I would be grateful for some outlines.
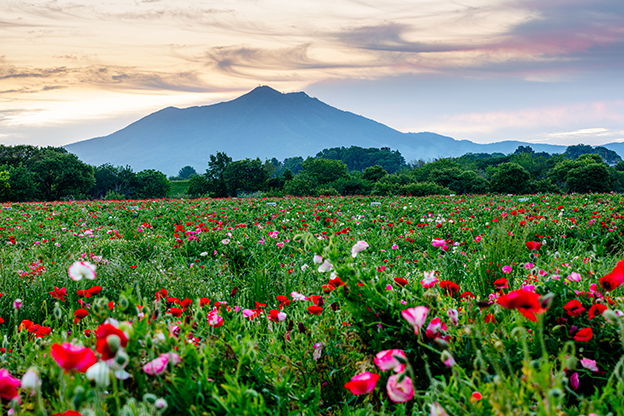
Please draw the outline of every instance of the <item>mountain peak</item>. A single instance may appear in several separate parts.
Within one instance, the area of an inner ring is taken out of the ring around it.
[[[251,91],[245,95],[263,96],[270,95],[282,95],[282,93],[268,86],[264,85],[255,88]]]

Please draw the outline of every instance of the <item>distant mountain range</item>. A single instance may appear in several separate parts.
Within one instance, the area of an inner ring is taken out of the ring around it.
[[[258,157],[262,160],[275,157],[279,160],[296,156],[312,156],[326,148],[355,145],[366,148],[390,147],[401,152],[406,161],[458,156],[468,153],[512,153],[519,145],[530,145],[536,152],[563,153],[567,146],[507,141],[488,144],[479,144],[466,140],[459,140],[429,132],[403,133],[370,119],[332,107],[302,92],[292,93],[281,93],[267,86],[261,86],[231,101],[205,106],[199,106],[182,109],[169,107],[151,114],[110,135],[69,144],[64,147],[86,163],[97,166],[108,163],[118,166],[130,165],[134,170],[155,169],[174,176],[180,168],[189,165],[201,173],[206,169],[209,155],[221,151],[236,160]],[[613,143],[605,146],[624,156],[624,143]]]

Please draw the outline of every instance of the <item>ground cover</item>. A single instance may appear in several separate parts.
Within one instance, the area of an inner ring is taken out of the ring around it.
[[[454,197],[363,197],[262,199],[106,201],[59,203],[4,204],[0,213],[0,309],[2,341],[0,352],[0,396],[5,409],[13,414],[197,414],[316,414],[339,415],[390,414],[436,415],[482,414],[623,414],[624,404],[622,285],[624,277],[621,194]]]

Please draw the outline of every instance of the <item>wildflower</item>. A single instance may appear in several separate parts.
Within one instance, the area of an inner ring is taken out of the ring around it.
[[[615,289],[624,283],[624,260],[620,260],[611,272],[599,279],[600,284],[605,291],[611,291]]]
[[[114,357],[119,347],[125,348],[127,346],[128,340],[125,333],[113,325],[105,323],[99,326],[95,331],[97,342],[96,347],[96,351],[102,355],[102,360],[107,360]],[[110,337],[117,336],[118,340]]]
[[[440,288],[446,291],[446,295],[453,296],[454,294],[459,292],[459,286],[455,283],[451,281],[447,280],[441,280],[439,284]]]
[[[318,268],[318,272],[323,273],[329,271],[333,269],[333,267],[329,261],[328,260],[324,260],[324,261]]]
[[[581,276],[579,273],[573,272],[567,278],[571,281],[579,282],[581,280]]]
[[[581,315],[585,310],[580,301],[576,299],[575,299],[568,302],[564,305],[564,309],[569,316],[573,317],[577,317]]]
[[[577,390],[579,386],[579,374],[576,372],[570,376],[570,384],[573,390]]]
[[[528,250],[531,251],[539,250],[541,247],[541,243],[539,242],[529,241],[525,243],[525,244]]]
[[[19,310],[22,306],[23,305],[23,301],[19,298],[14,300],[13,306],[15,310]]]
[[[62,344],[53,344],[51,348],[51,354],[57,364],[67,372],[73,370],[83,373],[87,372],[87,369],[97,362],[97,358],[94,352],[89,348],[75,345],[65,342]]]
[[[493,282],[494,286],[495,286],[499,289],[504,289],[508,288],[508,280],[505,278],[499,278]]]
[[[175,353],[172,352],[168,353],[164,353],[155,359],[145,364],[142,369],[146,374],[151,375],[158,375],[163,374],[166,370],[168,364],[170,363],[174,366],[182,362],[181,356]]]
[[[224,322],[223,318],[219,315],[215,313],[213,314],[209,314],[208,317],[208,324],[212,327],[218,327],[222,326]]]
[[[472,393],[471,397],[471,401],[480,401],[482,398],[482,394],[479,392],[476,391]]]
[[[368,248],[370,246],[364,241],[359,241],[352,247],[351,254],[353,258],[356,258],[357,254],[362,251]]]
[[[393,349],[391,350],[385,350],[380,352],[375,355],[374,361],[378,368],[382,371],[393,370],[397,373],[403,372],[405,368],[405,365],[401,363],[397,357],[399,357],[405,361],[406,357],[405,353],[399,349]]]
[[[405,279],[400,277],[395,277],[394,280],[396,284],[402,287],[406,286],[409,282]]]
[[[402,317],[411,325],[414,327],[415,333],[419,333],[420,330],[425,324],[429,308],[424,306],[420,306],[413,308],[409,308],[401,312]]]
[[[592,329],[590,327],[579,330],[574,337],[574,340],[581,342],[587,342],[592,339],[593,335],[593,333]]]
[[[446,244],[445,240],[438,238],[434,238],[432,241],[432,245],[435,247],[442,247]]]
[[[310,306],[307,309],[310,314],[316,315],[320,315],[323,309],[322,307],[314,305]]]
[[[509,309],[516,309],[531,321],[536,322],[537,320],[536,314],[542,314],[544,311],[539,300],[540,296],[538,294],[521,289],[519,289],[511,292],[498,298],[496,302],[503,307]]]
[[[439,317],[437,317],[433,319],[432,320],[427,327],[426,332],[427,337],[432,338],[436,338],[441,337],[441,332],[447,330],[447,327],[445,323],[443,323]]]
[[[584,358],[580,360],[581,365],[585,368],[588,369],[593,372],[599,372],[596,361],[590,359]]]
[[[421,284],[425,289],[433,287],[438,281],[438,279],[435,275],[435,271],[426,272],[425,270],[424,275],[425,279],[421,280]]]
[[[510,274],[512,271],[512,270],[511,266],[507,265],[502,267],[502,272],[506,274]]]
[[[276,309],[271,309],[269,312],[269,320],[277,322],[281,322],[285,320],[287,316],[286,313],[280,311]]]
[[[439,403],[436,402],[431,405],[430,412],[429,416],[448,416],[447,412],[442,407]]]
[[[457,309],[449,309],[447,312],[447,316],[448,316],[452,324],[456,326],[458,325],[458,313]]]
[[[110,383],[110,369],[108,365],[104,362],[100,361],[89,368],[86,372],[86,376],[88,380],[95,381],[97,386],[102,387],[107,387]]]
[[[18,397],[18,390],[17,390],[21,383],[20,380],[11,376],[8,370],[4,369],[0,369],[0,397],[7,400],[11,400]]]
[[[378,374],[367,372],[363,373],[352,377],[351,381],[348,382],[343,386],[347,389],[354,395],[360,395],[367,394],[373,391],[379,378]]]
[[[91,280],[96,279],[96,266],[88,262],[77,261],[73,263],[68,269],[68,274],[71,279],[75,281],[79,281],[85,278]]]
[[[589,320],[591,320],[595,317],[599,315],[602,315],[604,311],[608,309],[607,305],[601,304],[593,304],[588,313]]]
[[[30,367],[23,376],[21,380],[21,386],[23,390],[31,396],[34,396],[41,386],[42,382],[40,378],[38,373],[34,367]]]
[[[57,288],[59,287],[54,286],[54,290],[49,292],[52,297],[61,300],[65,302],[67,294],[66,288],[64,287],[61,289]]]
[[[78,309],[74,312],[74,314],[75,318],[74,323],[77,323],[84,318],[89,315],[89,313],[86,309],[82,308]]]
[[[387,382],[386,388],[388,396],[393,402],[397,403],[401,403],[406,402],[412,399],[414,395],[414,390],[411,378],[399,374],[395,374],[390,376]],[[401,377],[403,378],[399,383],[399,380]]]

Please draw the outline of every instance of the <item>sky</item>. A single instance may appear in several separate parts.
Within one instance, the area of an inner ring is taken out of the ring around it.
[[[568,145],[580,143],[595,145],[624,141],[624,0],[323,0],[97,0],[1,0],[0,5],[0,145],[31,144],[42,146],[59,146],[112,133],[153,112],[168,106],[185,107],[228,101],[264,84],[283,92],[303,91],[334,107],[365,116],[403,132],[427,131],[481,143],[509,140]]]

